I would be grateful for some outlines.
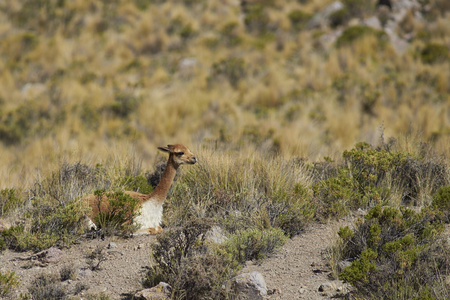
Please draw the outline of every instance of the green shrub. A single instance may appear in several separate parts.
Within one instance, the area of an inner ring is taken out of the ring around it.
[[[63,205],[44,199],[38,199],[32,202],[32,206],[25,213],[25,219],[31,222],[27,228],[21,225],[14,226],[0,233],[8,248],[18,251],[34,250],[37,251],[46,249],[56,244],[62,245],[66,245],[77,239],[84,233],[85,227],[85,217],[87,213],[86,208],[82,207],[78,201],[72,201]]]
[[[374,36],[378,39],[380,47],[384,47],[387,43],[387,35],[383,31],[379,30],[366,26],[357,25],[355,26],[351,26],[345,29],[341,36],[336,40],[336,46],[339,47],[350,45],[356,41],[362,38],[362,37],[371,35]]]
[[[243,263],[250,260],[262,260],[272,253],[286,242],[287,238],[280,228],[273,228],[264,230],[254,229],[249,229],[235,232],[226,243],[227,252],[231,253],[232,255],[238,262]]]
[[[114,102],[108,107],[106,107],[106,110],[112,112],[113,117],[123,118],[127,117],[137,110],[139,106],[141,99],[135,96],[129,92],[115,92]]]
[[[16,209],[23,205],[24,200],[23,200],[17,195],[18,193],[15,188],[9,188],[11,189],[6,189],[0,190],[0,217],[7,214],[7,213]]]
[[[145,176],[141,175],[136,175],[138,176],[127,176],[120,180],[120,185],[122,185],[125,190],[130,191],[134,191],[139,192],[145,194],[150,194],[153,190],[153,185],[150,184]]]
[[[264,34],[268,31],[268,27],[270,20],[269,16],[266,11],[264,4],[256,4],[249,5],[246,13],[244,19],[244,23],[248,31],[252,33],[256,33],[260,35]]]
[[[292,10],[288,15],[288,17],[292,25],[296,30],[300,30],[303,29],[307,22],[311,17],[311,15],[301,10],[295,9],[297,10]]]
[[[239,83],[246,75],[246,70],[247,68],[245,62],[242,58],[232,57],[220,60],[212,65],[212,76],[209,80],[216,80],[215,77],[219,77],[223,76],[228,80],[232,87],[237,88]]]
[[[232,47],[237,46],[242,43],[242,39],[238,34],[237,32],[238,24],[237,22],[230,22],[226,24],[225,24],[221,30],[221,32],[223,39],[225,43],[228,47]]]
[[[331,14],[330,13],[329,19],[330,25],[333,29],[334,28],[344,25],[348,22],[350,18],[350,14],[348,8],[343,8],[341,9],[336,11]]]
[[[439,44],[431,43],[425,46],[422,50],[420,54],[420,57],[423,62],[429,64],[437,63],[441,62],[448,61],[450,57],[450,52],[447,46]]]
[[[364,206],[374,206],[372,205],[383,203],[390,193],[386,186],[385,182],[388,173],[399,167],[405,165],[406,161],[412,154],[400,151],[390,151],[380,148],[375,148],[366,143],[357,143],[355,148],[349,151],[344,151],[343,156],[349,168],[350,173],[355,183],[355,187],[361,196],[359,205]]]
[[[4,275],[1,271],[0,274],[0,296],[4,297],[8,296],[12,289],[20,284],[20,281],[14,272],[7,271]]]
[[[375,9],[375,1],[370,1],[348,0],[344,0],[343,2],[345,6],[349,11],[350,16],[353,17],[363,18],[374,13]]]
[[[339,278],[348,282],[357,288],[357,293],[363,295],[369,299],[422,299],[431,292],[431,299],[445,299],[450,289],[441,283],[450,273],[450,247],[439,235],[444,229],[443,224],[432,210],[423,209],[419,214],[410,209],[404,208],[400,210],[390,207],[374,206],[362,220],[358,222],[355,229],[341,228],[339,234],[344,247],[337,247],[333,250],[339,252],[333,257],[340,257],[344,260],[353,262],[339,273]],[[433,287],[431,290],[423,287]]]
[[[444,218],[447,223],[450,222],[450,185],[449,185],[441,187],[433,196],[432,205],[432,207],[436,209],[444,215]]]
[[[317,216],[327,218],[331,217],[336,218],[347,215],[350,210],[357,208],[360,197],[360,195],[357,190],[355,181],[350,177],[347,170],[341,168],[337,177],[332,177],[325,180],[322,180],[313,185],[314,196],[317,204]]]
[[[359,281],[368,282],[369,280],[369,273],[376,270],[376,265],[374,261],[378,256],[376,252],[371,249],[365,249],[361,254],[360,258],[352,262],[350,266],[345,268],[339,275],[339,279],[352,283]]]
[[[98,215],[95,216],[95,221],[105,234],[112,234],[118,231],[122,232],[126,234],[134,232],[137,228],[133,223],[134,218],[137,216],[138,212],[137,207],[139,204],[139,200],[128,195],[121,191],[111,192],[107,192],[104,190],[97,190],[93,193],[97,199],[99,208],[104,200],[108,202],[108,211],[100,211]]]

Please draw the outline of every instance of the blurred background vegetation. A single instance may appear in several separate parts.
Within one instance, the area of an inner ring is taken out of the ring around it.
[[[446,153],[450,145],[450,69],[449,65],[450,5],[444,0],[396,1],[417,4],[410,7],[378,7],[376,1],[343,0],[337,10],[327,15],[325,10],[333,2],[325,0],[248,1],[228,0],[204,0],[162,1],[157,0],[111,1],[20,0],[0,2],[0,161],[1,165],[0,184],[3,188],[33,181],[36,168],[44,170],[63,160],[101,161],[115,156],[120,157],[137,152],[145,167],[153,166],[156,146],[179,142],[195,147],[207,143],[217,145],[222,149],[248,149],[316,160],[325,156],[335,159],[360,140],[376,145],[381,133],[387,138],[404,136],[432,144],[437,153]],[[379,24],[368,26],[376,18]]]
[[[146,274],[145,285],[152,286],[162,279],[170,283],[178,296],[187,291],[195,298],[224,296],[221,283],[235,274],[246,260],[261,260],[310,223],[342,218],[359,209],[370,212],[352,228],[342,228],[330,259],[335,277],[348,281],[362,294],[376,300],[393,294],[395,299],[447,299],[450,292],[443,280],[450,277],[449,249],[438,238],[450,221],[450,173],[449,169],[450,129],[450,6],[449,0],[342,1],[318,0],[106,0],[98,1],[76,0],[0,0],[0,230],[0,251],[7,248],[19,251],[45,249],[53,245],[70,245],[85,234],[84,220],[88,210],[78,201],[87,194],[107,192],[124,202],[122,190],[149,192],[156,185],[165,166],[155,147],[173,143],[185,143],[196,155],[200,163],[186,168],[178,175],[165,204],[163,223],[165,230],[152,250],[156,265]],[[211,246],[200,238],[217,225],[230,240],[219,246]],[[13,273],[0,274],[0,295],[17,284]],[[203,276],[180,278],[179,274],[202,272]],[[386,266],[392,268],[393,277],[386,277]],[[341,269],[341,260],[350,263]],[[191,239],[175,239],[183,234]],[[442,267],[432,270],[433,262]],[[197,270],[204,265],[214,267]]]

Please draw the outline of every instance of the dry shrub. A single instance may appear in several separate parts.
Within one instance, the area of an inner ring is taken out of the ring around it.
[[[227,255],[220,255],[213,249],[208,248],[205,242],[205,234],[211,226],[206,222],[198,220],[191,222],[180,228],[168,230],[156,238],[158,242],[152,245],[154,264],[147,273],[143,286],[152,287],[162,281],[169,283],[172,288],[172,297],[176,299],[224,299],[224,292],[221,287],[224,281],[231,278],[236,273],[236,265]]]

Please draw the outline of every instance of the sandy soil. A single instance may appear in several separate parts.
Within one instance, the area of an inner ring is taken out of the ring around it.
[[[86,288],[79,294],[81,298],[89,294],[97,294],[104,292],[112,299],[130,299],[135,292],[142,289],[141,281],[150,262],[150,246],[155,240],[155,236],[140,236],[128,239],[114,237],[107,238],[103,241],[99,239],[84,240],[79,244],[63,250],[63,258],[58,262],[45,267],[33,266],[31,261],[19,259],[32,255],[32,253],[19,253],[7,250],[0,254],[0,271],[5,272],[9,270],[14,271],[21,279],[20,286],[7,299],[18,299],[21,293],[25,293],[34,279],[41,274],[59,274],[61,269],[66,266],[72,266],[78,271],[77,280],[69,280],[62,283],[68,291],[72,291],[83,284]],[[330,277],[331,271],[326,259],[327,250],[336,240],[339,227],[352,224],[353,218],[322,224],[314,223],[306,229],[304,233],[291,239],[273,255],[259,264],[249,263],[243,271],[258,271],[264,276],[269,293],[266,299],[332,299],[341,294],[348,292],[348,286],[334,280]],[[106,260],[100,264],[101,269],[97,271],[89,271],[86,255],[93,252],[97,247],[104,247],[103,252]],[[450,238],[450,227],[447,226],[446,234]],[[325,291],[318,291],[323,284]]]

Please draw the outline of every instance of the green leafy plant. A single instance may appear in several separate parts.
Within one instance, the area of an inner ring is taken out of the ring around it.
[[[266,230],[250,229],[236,232],[230,237],[225,246],[227,250],[238,262],[243,263],[249,260],[262,260],[272,253],[286,242],[287,238],[284,233],[280,228],[271,228]]]
[[[95,218],[95,223],[107,234],[111,234],[118,230],[126,234],[131,233],[136,230],[136,225],[133,224],[133,220],[138,214],[137,208],[139,204],[139,200],[128,195],[121,191],[111,192],[107,192],[104,190],[97,190],[93,193],[96,197],[99,208],[99,213]],[[107,203],[107,210],[101,210],[102,204],[105,200]]]
[[[365,36],[370,36],[368,35],[374,36],[378,39],[380,48],[387,45],[387,35],[383,31],[371,28],[367,26],[355,25],[356,26],[351,26],[345,29],[341,36],[336,40],[336,45],[338,48],[343,46],[350,45],[356,41],[360,39]]]
[[[212,80],[216,77],[224,76],[228,80],[232,87],[237,88],[238,84],[246,75],[246,65],[244,59],[236,57],[231,57],[229,58],[223,59],[217,62],[212,65],[212,77],[209,79]]]
[[[374,206],[363,219],[357,223],[354,231],[347,227],[339,229],[339,235],[344,246],[335,247],[334,251],[339,251],[333,256],[348,261],[352,261],[350,265],[343,268],[338,275],[340,279],[347,281],[357,288],[358,293],[366,296],[370,299],[410,299],[416,297],[422,299],[445,299],[449,291],[448,287],[441,284],[445,277],[450,274],[449,245],[439,237],[444,228],[442,223],[432,210],[423,209],[419,214],[408,208],[397,209],[389,207]],[[431,290],[423,287],[433,287]]]
[[[305,26],[307,21],[311,18],[311,15],[301,10],[295,9],[297,10],[292,10],[288,15],[288,17],[293,27],[297,30],[301,30]]]
[[[436,209],[444,215],[444,218],[447,223],[450,222],[450,185],[449,185],[441,187],[433,196],[432,204],[432,207]]]
[[[428,43],[420,53],[420,57],[423,62],[429,64],[430,64],[447,61],[450,59],[450,52],[447,46],[439,44],[433,43]]]
[[[82,207],[78,201],[68,202],[65,206],[56,204],[52,201],[42,199],[38,201],[34,201],[33,206],[27,211],[26,215],[31,221],[30,227],[25,229],[23,225],[14,226],[0,233],[1,238],[5,241],[7,247],[17,251],[36,250],[36,251],[48,248],[56,244],[65,245],[69,244],[83,234],[85,229],[84,223],[87,209]]]
[[[0,217],[15,209],[19,207],[24,204],[22,203],[24,202],[18,195],[18,190],[17,192],[15,188],[12,188],[8,189],[4,189],[0,191]]]
[[[120,184],[122,185],[125,190],[132,191],[141,192],[139,193],[147,194],[151,193],[153,191],[153,187],[148,181],[146,177],[142,175],[138,175],[136,176],[127,176],[122,179],[121,180]]]
[[[6,271],[8,272],[4,273],[0,272],[0,296],[7,296],[10,294],[11,290],[12,289],[20,284],[20,281],[14,272]]]

